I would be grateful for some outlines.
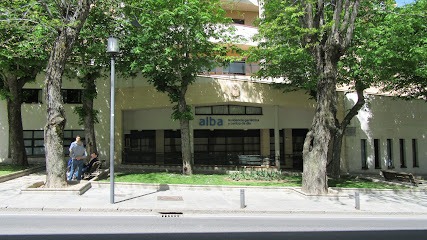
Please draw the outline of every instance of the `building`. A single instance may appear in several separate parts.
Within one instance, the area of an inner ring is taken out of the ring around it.
[[[279,160],[281,169],[302,170],[302,148],[305,136],[314,116],[315,103],[305,92],[295,92],[285,93],[273,87],[270,81],[260,81],[251,79],[250,75],[257,70],[257,64],[249,63],[242,60],[224,68],[217,68],[209,72],[201,74],[195,84],[191,85],[187,94],[187,102],[193,107],[194,119],[190,122],[192,149],[196,166],[225,168],[246,165],[275,165],[275,159]],[[427,115],[426,103],[422,100],[404,101],[387,96],[371,94],[367,104],[351,122],[343,140],[342,157],[342,173],[365,173],[376,174],[381,169],[393,168],[398,171],[406,171],[427,176],[427,130],[425,122]],[[119,164],[131,166],[135,164],[145,166],[181,166],[179,123],[171,120],[172,107],[166,94],[157,92],[154,87],[140,79],[117,79],[116,88],[115,119],[115,162]],[[37,82],[25,85],[26,91],[33,97],[23,104],[22,113],[25,143],[28,156],[35,161],[44,161],[44,149],[43,130],[46,120],[46,109],[42,88],[44,76],[39,76]],[[94,101],[95,108],[100,111],[99,119],[100,123],[95,126],[99,153],[102,159],[109,159],[109,93],[110,87],[109,78],[104,81],[98,80],[98,98]],[[81,88],[77,80],[63,80],[63,90],[67,122],[64,139],[64,152],[67,153],[69,145],[77,134],[84,135],[73,108],[81,102]],[[241,0],[229,5],[225,5],[228,14],[234,21],[239,31],[246,34],[255,34],[257,29],[252,26],[260,11],[257,1]],[[8,122],[6,114],[0,114],[0,134],[5,137],[0,139],[0,161],[7,161],[9,155],[8,148]],[[356,95],[337,89],[339,97],[338,115],[342,116],[352,106]],[[6,102],[0,101],[0,113],[7,113]],[[240,43],[243,48],[256,44],[252,42]]]

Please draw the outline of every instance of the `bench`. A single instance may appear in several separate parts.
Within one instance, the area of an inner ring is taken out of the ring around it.
[[[262,156],[260,155],[238,155],[239,163],[241,165],[258,166],[269,165],[269,162],[267,158],[262,158]]]
[[[96,162],[92,165],[92,166],[89,172],[84,173],[82,177],[83,177],[84,180],[89,180],[95,177],[97,177],[103,172],[102,167],[102,166],[105,162],[105,160],[100,160]]]
[[[408,182],[415,186],[418,186],[419,183],[411,173],[399,172],[388,170],[381,170],[383,176],[385,180],[389,181],[393,181]]]

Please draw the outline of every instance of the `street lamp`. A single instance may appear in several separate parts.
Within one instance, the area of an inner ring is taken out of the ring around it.
[[[110,96],[110,203],[114,205],[114,116],[115,94],[115,58],[119,51],[119,46],[118,39],[112,36],[111,35],[108,39],[107,51],[111,56],[111,73]]]

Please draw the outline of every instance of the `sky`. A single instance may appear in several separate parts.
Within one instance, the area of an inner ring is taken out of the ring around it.
[[[402,6],[406,4],[414,2],[416,0],[396,0],[396,2],[398,6]]]

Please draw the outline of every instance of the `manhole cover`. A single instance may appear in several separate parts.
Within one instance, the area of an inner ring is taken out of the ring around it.
[[[181,212],[159,212],[161,215],[161,217],[170,218],[177,218],[183,216],[183,213]]]
[[[183,201],[183,200],[182,196],[159,196],[158,195],[157,200],[162,201]]]

